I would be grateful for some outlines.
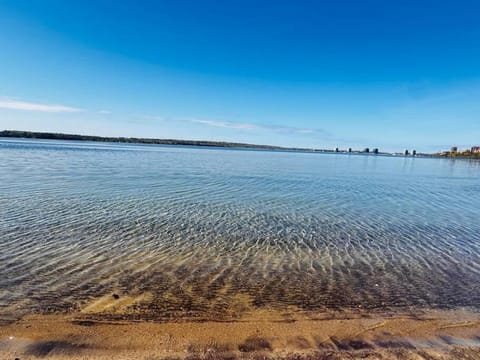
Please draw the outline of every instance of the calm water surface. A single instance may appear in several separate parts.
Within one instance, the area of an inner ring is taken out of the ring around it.
[[[234,317],[246,309],[258,307],[310,309],[355,308],[393,309],[408,308],[480,307],[480,162],[396,157],[233,150],[186,147],[0,139],[0,315],[63,311],[75,309],[100,296],[114,292],[131,295],[149,294],[131,309],[132,316],[153,317]]]

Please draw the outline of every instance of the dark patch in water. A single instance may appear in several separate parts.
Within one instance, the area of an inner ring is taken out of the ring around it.
[[[275,320],[271,322],[278,323],[294,323],[298,320],[292,319],[285,319],[281,320]]]
[[[45,357],[49,355],[53,352],[58,353],[71,354],[69,353],[77,352],[86,348],[87,346],[84,344],[76,344],[63,341],[45,341],[43,342],[38,342],[28,346],[25,352],[28,355],[32,355],[38,357]]]
[[[369,349],[373,349],[373,345],[365,341],[361,340],[344,340],[342,341],[334,337],[331,337],[332,342],[334,343],[339,350],[354,350]]]
[[[449,345],[455,345],[457,343],[456,339],[450,336],[446,335],[439,336],[439,338],[444,342]]]
[[[99,317],[98,320],[92,317],[89,317],[93,319],[91,320],[87,319],[83,319],[71,320],[72,325],[85,326],[94,326],[107,325],[124,326],[128,325],[128,323],[115,321],[106,321],[104,320],[108,317],[104,316],[106,317]],[[115,319],[118,320],[122,320],[120,319]]]
[[[16,322],[18,320],[16,319],[0,319],[0,326],[4,326],[12,324]]]
[[[71,323],[75,325],[82,326],[93,326],[98,325],[98,322],[86,320],[72,320]]]
[[[259,337],[250,337],[245,340],[245,342],[239,345],[238,349],[242,352],[267,351],[271,351],[272,350],[272,346],[269,340]]]
[[[413,349],[415,348],[412,344],[407,341],[401,340],[382,340],[376,342],[376,345],[382,348],[393,349],[401,349],[399,348],[406,349]]]

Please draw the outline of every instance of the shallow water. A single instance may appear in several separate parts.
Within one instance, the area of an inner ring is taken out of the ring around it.
[[[98,297],[114,292],[132,296],[147,294],[129,310],[131,316],[172,318],[183,317],[233,318],[253,307],[296,308],[302,310],[342,308],[368,308],[375,309],[480,307],[480,163],[475,161],[333,154],[278,152],[168,146],[0,139],[0,314],[66,311],[76,309]]]

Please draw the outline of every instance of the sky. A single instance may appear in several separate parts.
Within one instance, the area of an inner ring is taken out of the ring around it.
[[[334,1],[233,0],[83,1],[44,0],[0,0],[0,129],[9,129],[74,133],[91,135],[214,140],[315,148],[377,148],[387,151],[410,149],[432,153],[456,145],[463,149],[480,143],[480,2],[475,0],[431,1],[338,0]]]

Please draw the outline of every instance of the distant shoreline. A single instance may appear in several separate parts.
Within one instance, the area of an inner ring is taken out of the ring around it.
[[[152,145],[171,145],[196,146],[226,148],[237,148],[267,150],[273,150],[299,152],[341,153],[363,154],[376,155],[388,155],[392,156],[396,154],[382,152],[368,152],[357,150],[353,150],[349,151],[344,149],[334,150],[336,149],[326,149],[289,147],[230,142],[217,141],[195,140],[164,139],[154,138],[120,137],[108,137],[89,135],[72,134],[45,132],[39,132],[11,130],[0,131],[0,137],[11,138],[46,139],[47,140],[63,140],[86,141],[102,142],[123,143],[154,144]]]
[[[87,141],[102,142],[125,143],[151,144],[156,145],[171,145],[194,146],[214,147],[225,148],[241,148],[250,149],[273,150],[289,151],[310,152],[335,152],[335,150],[308,148],[288,147],[269,145],[217,141],[197,140],[164,139],[156,138],[119,137],[108,137],[89,135],[70,134],[46,132],[38,132],[11,130],[0,131],[0,137],[15,138],[41,139],[54,140],[64,140]],[[360,151],[352,151],[352,153],[363,153]]]
[[[324,149],[312,148],[290,147],[256,144],[218,141],[196,140],[164,139],[156,138],[120,137],[107,137],[91,135],[69,134],[64,133],[44,132],[23,131],[15,130],[4,130],[0,132],[0,137],[9,138],[43,139],[46,140],[65,140],[82,141],[141,144],[154,145],[167,145],[196,146],[216,148],[228,148],[283,151],[294,152],[325,153],[356,154],[369,155],[376,155],[402,157],[452,158],[459,159],[467,159],[480,160],[480,156],[465,156],[460,153],[454,155],[442,153],[419,153],[406,155],[402,153],[381,152],[377,150],[377,152],[361,150],[345,149]]]

